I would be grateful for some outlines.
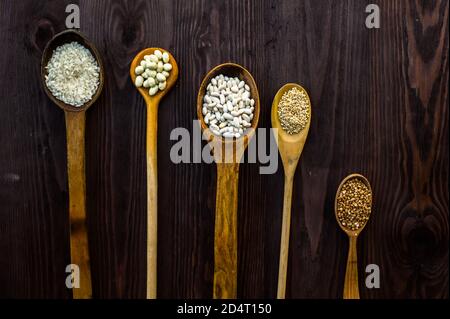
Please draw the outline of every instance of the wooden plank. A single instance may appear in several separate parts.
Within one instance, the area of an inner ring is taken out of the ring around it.
[[[365,28],[365,7],[371,1],[275,1],[191,1],[110,1],[92,0],[43,2],[6,0],[0,2],[0,39],[3,44],[0,59],[0,82],[0,144],[0,297],[71,298],[65,286],[65,266],[69,263],[68,206],[64,114],[46,98],[40,84],[39,65],[43,47],[53,34],[64,29],[65,5],[79,2],[81,11],[81,31],[98,46],[107,72],[103,96],[86,114],[86,187],[93,293],[96,298],[146,298],[146,219],[145,104],[128,79],[129,63],[143,47],[160,46],[172,51],[180,67],[180,77],[175,88],[164,99],[159,107],[158,168],[159,235],[158,240],[158,296],[162,298],[212,298],[214,223],[216,175],[214,164],[175,164],[170,161],[171,129],[185,126],[192,135],[197,92],[204,74],[215,65],[228,61],[240,63],[255,76],[261,99],[260,127],[270,127],[270,107],[275,93],[285,82],[299,82],[310,92],[313,115],[309,135],[294,180],[287,298],[342,298],[348,241],[335,222],[333,206],[335,193],[341,179],[353,171],[368,176],[374,192],[373,216],[358,240],[360,298],[448,298],[448,47],[448,1],[378,0],[381,11],[381,30]],[[283,186],[282,164],[275,175],[259,175],[259,164],[240,165],[238,213],[238,298],[276,297]],[[364,287],[365,264],[377,263],[381,271],[381,288],[370,290]]]

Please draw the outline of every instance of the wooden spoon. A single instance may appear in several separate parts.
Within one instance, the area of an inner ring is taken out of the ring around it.
[[[73,30],[66,30],[54,36],[47,45],[44,50],[41,65],[41,79],[43,84],[44,90],[50,99],[65,112],[67,148],[69,199],[70,231],[71,263],[79,266],[80,274],[80,288],[73,290],[73,298],[78,299],[92,298],[91,272],[90,267],[88,241],[86,222],[86,196],[85,173],[85,112],[99,97],[103,88],[104,82],[104,71],[100,56],[95,46],[80,33]],[[73,41],[78,42],[90,51],[99,65],[100,71],[99,87],[91,100],[80,107],[75,107],[65,103],[55,98],[49,90],[46,85],[45,77],[47,73],[46,67],[55,49],[62,45]]]
[[[308,94],[300,85],[293,83],[288,83],[279,89],[273,100],[271,116],[272,126],[277,137],[277,142],[280,154],[283,164],[285,177],[282,228],[280,252],[277,298],[284,299],[285,297],[289,244],[292,194],[293,181],[296,168],[307,138],[310,126],[311,112],[311,103],[309,103],[309,118],[306,127],[298,133],[292,135],[284,131],[281,126],[278,115],[278,105],[284,93],[295,87]]]
[[[178,78],[179,70],[175,59],[168,51],[160,48],[147,48],[137,54],[131,64],[130,69],[130,74],[132,81],[134,87],[136,76],[135,69],[144,58],[145,55],[153,54],[156,49],[162,52],[168,52],[172,69],[166,83],[166,88],[152,96],[149,95],[149,90],[143,87],[136,88],[143,97],[146,103],[147,109],[146,149],[147,171],[147,294],[147,299],[156,299],[157,293],[157,180],[157,129],[158,109],[160,101],[170,90],[175,84]]]
[[[358,236],[367,224],[367,222],[360,228],[355,231],[349,229],[342,225],[337,215],[338,214],[337,205],[337,198],[341,191],[342,186],[350,179],[357,178],[363,182],[367,186],[371,193],[372,193],[371,187],[369,181],[363,176],[359,174],[352,174],[343,179],[343,180],[340,184],[337,191],[335,201],[335,215],[339,225],[342,230],[348,235],[349,239],[349,249],[346,269],[346,273],[345,277],[343,299],[359,299],[358,273],[357,258],[357,244],[356,246]]]
[[[216,202],[215,221],[214,274],[213,295],[214,299],[236,298],[237,292],[237,219],[238,185],[239,163],[250,140],[253,136],[259,121],[260,103],[258,90],[254,78],[244,67],[233,63],[226,63],[215,67],[204,78],[199,90],[197,101],[197,113],[200,121],[203,134],[209,137],[214,159],[217,165],[217,181]],[[235,77],[245,81],[250,87],[251,96],[255,101],[252,125],[240,138],[226,139],[213,134],[205,123],[202,112],[203,100],[207,86],[212,78],[220,74]]]

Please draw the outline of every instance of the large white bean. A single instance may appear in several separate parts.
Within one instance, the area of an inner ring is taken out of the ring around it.
[[[158,86],[154,86],[150,88],[149,91],[150,96],[154,96],[158,91],[159,90]]]
[[[161,90],[161,91],[165,89],[166,87],[166,81],[162,82],[161,81],[158,85],[159,90]]]
[[[163,82],[166,81],[166,77],[161,73],[157,73],[156,78],[159,82]]]
[[[168,63],[164,63],[166,64],[163,64],[163,68],[165,71],[169,71],[172,70],[172,64]]]
[[[142,74],[144,71],[144,67],[141,65],[140,65],[136,67],[135,70],[135,74],[138,75]]]
[[[162,59],[164,63],[168,63],[170,58],[169,54],[167,53],[169,52],[164,52],[162,55]]]
[[[162,59],[162,55],[163,55],[161,51],[157,49],[157,50],[154,51],[154,55],[159,59]]]
[[[140,87],[143,85],[144,79],[142,76],[137,76],[135,80],[135,86],[139,88]]]

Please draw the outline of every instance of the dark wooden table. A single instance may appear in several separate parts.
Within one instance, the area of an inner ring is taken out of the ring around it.
[[[448,177],[449,173],[448,122],[449,39],[448,26],[449,1],[366,0],[253,1],[62,1],[2,0],[0,10],[0,297],[25,298],[71,298],[65,286],[65,267],[69,262],[68,195],[64,114],[45,95],[40,83],[39,68],[43,48],[52,35],[65,29],[66,4],[78,2],[81,10],[81,31],[99,47],[106,70],[106,86],[100,99],[87,113],[86,141],[87,199],[94,297],[104,298],[145,298],[146,277],[146,215],[145,106],[129,79],[129,64],[136,53],[145,47],[160,46],[172,51],[180,66],[180,80],[160,106],[158,148],[159,180],[159,226],[158,293],[161,298],[207,298],[212,296],[214,219],[216,172],[213,164],[174,164],[170,161],[171,129],[184,126],[192,133],[197,91],[203,77],[210,68],[225,61],[239,62],[251,71],[259,86],[261,101],[260,127],[270,128],[270,107],[277,89],[287,82],[299,82],[310,92],[313,108],[311,130],[295,177],[287,293],[289,298],[338,298],[342,297],[348,240],[334,220],[334,196],[341,179],[351,172],[360,172],[369,178],[374,192],[373,215],[358,244],[361,298],[448,298],[449,208]],[[238,212],[239,229],[238,296],[244,298],[273,298],[276,294],[284,174],[281,165],[275,175],[259,175],[260,164],[241,164]],[[381,29],[368,29],[365,25],[367,4],[376,2],[381,10]],[[364,287],[365,265],[378,264],[381,273],[379,290]]]

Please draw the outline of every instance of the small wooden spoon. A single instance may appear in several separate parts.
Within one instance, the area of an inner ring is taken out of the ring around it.
[[[215,261],[214,272],[213,296],[215,299],[236,298],[237,294],[237,219],[238,185],[239,163],[249,142],[253,136],[259,121],[260,103],[258,90],[254,78],[244,67],[233,63],[226,63],[215,67],[204,78],[199,90],[197,101],[197,112],[204,135],[208,136],[210,140],[209,144],[212,148],[214,160],[217,165],[217,179],[215,225],[215,238],[214,257]],[[226,139],[213,134],[205,123],[202,112],[203,100],[207,86],[212,78],[220,74],[235,77],[245,81],[250,87],[251,96],[255,101],[252,125],[240,138]]]
[[[92,297],[91,273],[90,267],[88,241],[86,222],[86,196],[85,173],[85,112],[98,98],[102,91],[104,83],[104,71],[100,56],[95,46],[80,33],[73,30],[66,30],[54,36],[47,45],[44,50],[41,65],[41,79],[43,84],[44,90],[50,99],[65,112],[67,148],[69,199],[70,230],[71,263],[79,266],[80,274],[80,289],[73,289],[73,299],[84,299]],[[73,41],[78,42],[90,51],[99,65],[100,71],[99,87],[91,100],[80,107],[75,107],[65,103],[55,98],[49,90],[46,85],[45,77],[48,73],[46,67],[55,49],[62,45]]]
[[[147,109],[146,149],[147,169],[147,264],[147,299],[156,299],[157,293],[157,180],[157,129],[158,109],[160,101],[170,90],[175,84],[178,78],[179,71],[176,61],[169,51],[159,48],[147,48],[138,53],[133,60],[130,67],[130,75],[134,86],[136,78],[135,69],[144,58],[145,55],[153,54],[156,49],[162,52],[168,52],[170,61],[168,62],[172,64],[172,69],[166,83],[166,87],[163,91],[159,91],[154,96],[150,96],[148,89],[143,87],[136,88],[143,97],[146,103]]]
[[[352,174],[343,179],[343,180],[340,184],[337,191],[335,201],[335,216],[341,229],[348,235],[349,239],[349,249],[347,262],[345,279],[344,286],[344,290],[343,299],[359,299],[358,273],[357,258],[357,238],[358,236],[367,224],[367,222],[359,229],[355,231],[349,229],[342,225],[337,215],[338,214],[337,205],[337,198],[341,191],[342,186],[350,179],[357,178],[363,182],[369,189],[372,194],[371,187],[369,181],[363,176],[359,174]]]
[[[279,299],[284,299],[285,297],[289,244],[291,212],[292,190],[295,171],[303,149],[308,135],[310,125],[311,113],[311,103],[309,103],[309,119],[305,128],[298,133],[292,135],[284,131],[281,126],[278,115],[278,105],[284,93],[295,87],[308,94],[300,85],[293,83],[288,83],[279,89],[273,100],[271,116],[273,130],[276,129],[278,147],[283,164],[285,177],[283,210],[282,227],[280,250],[279,271],[277,297]]]

